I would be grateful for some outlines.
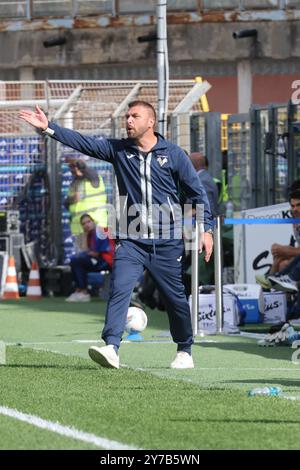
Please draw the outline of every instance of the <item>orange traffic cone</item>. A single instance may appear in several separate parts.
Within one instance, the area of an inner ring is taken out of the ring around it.
[[[19,293],[17,279],[15,264],[14,257],[10,255],[9,260],[8,267],[5,286],[3,293],[3,299],[19,299]]]
[[[42,296],[40,281],[39,270],[38,265],[36,262],[32,262],[32,265],[29,277],[28,285],[27,290],[26,297],[31,300],[36,300],[41,298]]]

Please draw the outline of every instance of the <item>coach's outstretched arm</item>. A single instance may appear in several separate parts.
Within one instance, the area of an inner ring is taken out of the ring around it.
[[[46,116],[42,110],[40,109],[38,105],[35,106],[35,111],[27,110],[21,110],[19,113],[19,117],[37,129],[39,129],[42,131],[46,130],[48,127],[48,120]]]
[[[81,134],[77,131],[59,126],[53,122],[49,122],[43,111],[36,105],[35,111],[25,110],[21,110],[19,113],[19,117],[37,129],[54,139],[86,155],[113,163],[113,154],[112,149],[109,143],[109,139],[103,138],[97,138]]]

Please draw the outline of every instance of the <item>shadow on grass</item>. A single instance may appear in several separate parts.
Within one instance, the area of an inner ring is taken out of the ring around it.
[[[264,424],[268,425],[268,424],[272,425],[277,424],[279,425],[284,424],[299,424],[299,421],[293,420],[289,420],[279,419],[277,420],[273,419],[267,420],[269,419],[227,419],[229,418],[223,419],[206,419],[208,418],[203,419],[199,418],[200,419],[194,418],[185,418],[179,419],[181,418],[172,419],[171,417],[170,421],[173,422],[197,422],[202,423],[200,422],[207,423],[207,422],[214,423],[224,423],[228,424],[235,423],[239,423],[260,424]]]
[[[91,364],[89,367],[88,363],[86,366],[82,365],[83,366],[76,365],[72,365],[46,364],[29,364],[19,363],[16,363],[12,364],[0,365],[0,370],[2,367],[6,369],[14,368],[43,369],[58,369],[62,370],[66,369],[71,370],[93,370],[98,369],[98,367]]]
[[[263,347],[258,345],[258,344],[246,342],[250,340],[246,338],[245,342],[241,341],[235,341],[208,343],[195,343],[193,347],[210,348],[219,349],[225,351],[236,351],[241,352],[247,354],[257,355],[266,358],[274,359],[285,360],[291,361],[291,356],[294,351],[290,346],[281,346]]]
[[[35,311],[42,314],[46,312],[61,314],[65,316],[69,314],[78,315],[86,319],[85,323],[98,325],[100,320],[104,321],[107,303],[94,297],[90,303],[71,303],[65,302],[65,297],[60,297],[48,298],[44,297],[39,300],[29,300],[25,297],[18,300],[2,300],[1,303],[2,310],[13,308],[15,313],[19,310],[22,311],[22,314],[29,315]],[[161,330],[169,329],[167,313],[156,309],[145,308],[145,311],[148,317],[148,326],[154,329]],[[92,314],[94,318],[90,318]]]
[[[277,385],[281,388],[284,387],[297,387],[294,392],[298,394],[299,393],[300,395],[300,378],[291,379],[287,379],[278,377],[279,378],[272,378],[266,379],[267,378],[259,379],[235,380],[228,380],[227,381],[222,383],[231,384],[245,384],[243,383],[252,384],[261,384],[266,387],[266,382],[271,382],[272,386]],[[280,372],[280,369],[276,375],[278,376]],[[289,393],[292,393],[292,390],[289,390]]]
[[[44,311],[51,312],[78,313],[92,313],[99,314],[99,312],[105,313],[106,306],[106,302],[97,299],[87,303],[74,302],[70,303],[64,301],[66,300],[62,297],[49,298],[45,297],[37,300],[30,300],[25,297],[23,297],[17,300],[13,299],[9,300],[1,300],[1,304],[2,308],[8,307],[8,308],[12,306],[17,309],[23,309]]]

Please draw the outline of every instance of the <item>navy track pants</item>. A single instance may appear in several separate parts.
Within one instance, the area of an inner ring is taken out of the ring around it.
[[[184,253],[184,244],[182,240],[169,240],[161,244],[156,244],[154,249],[153,245],[148,245],[129,240],[122,240],[116,248],[112,274],[110,296],[107,306],[105,325],[101,336],[107,344],[120,345],[125,326],[127,314],[133,289],[146,268],[150,271],[163,298],[169,318],[171,335],[179,350],[190,352],[193,341],[193,335],[190,310],[186,296],[182,276],[182,264]]]

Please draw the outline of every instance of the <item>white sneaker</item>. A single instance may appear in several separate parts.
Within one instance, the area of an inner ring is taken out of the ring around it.
[[[100,348],[96,346],[94,346],[90,347],[88,352],[91,359],[101,366],[103,367],[119,369],[120,365],[119,361],[119,357],[115,351],[114,346],[112,345],[108,345]]]
[[[67,302],[75,302],[79,293],[77,292],[72,293],[69,297],[68,297],[64,300]]]
[[[279,276],[269,276],[269,280],[275,283],[273,287],[277,290],[283,290],[289,292],[298,292],[297,282],[293,280],[288,276],[290,275],[281,275]]]
[[[67,299],[64,300],[67,302],[88,302],[92,299],[91,298],[89,293],[75,292],[74,293],[70,295]]]
[[[175,369],[179,369],[194,368],[194,365],[192,356],[186,352],[182,351],[178,351],[176,356],[174,360],[171,364],[171,368]]]
[[[75,301],[80,302],[90,302],[91,298],[91,297],[89,293],[84,293],[80,292],[80,294],[79,292]]]

